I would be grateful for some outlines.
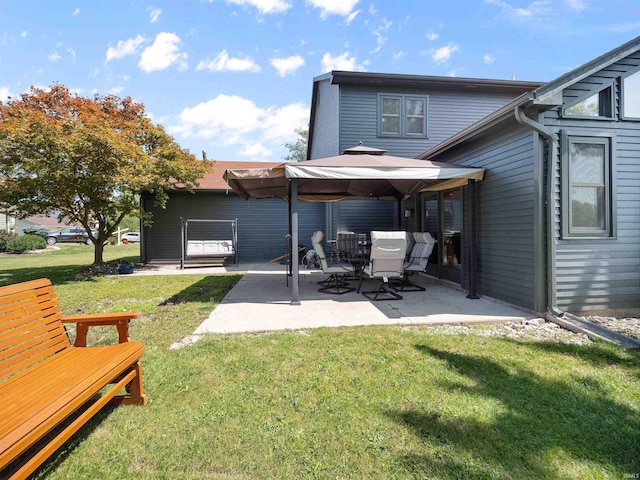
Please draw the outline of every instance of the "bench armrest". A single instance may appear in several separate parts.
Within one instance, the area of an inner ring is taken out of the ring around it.
[[[90,326],[94,326],[115,325],[118,332],[118,343],[123,343],[129,341],[128,332],[129,321],[140,316],[142,312],[114,312],[107,313],[80,315],[65,316],[61,319],[63,323],[76,323],[76,338],[74,344],[77,347],[85,347],[87,343],[86,340],[88,330]]]

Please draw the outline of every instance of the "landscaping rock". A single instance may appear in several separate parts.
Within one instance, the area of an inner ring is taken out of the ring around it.
[[[477,335],[509,338],[530,339],[541,341],[556,341],[564,343],[581,345],[591,343],[590,339],[585,335],[572,332],[563,328],[556,324],[540,318],[535,318],[522,323],[512,323],[489,325],[442,325],[429,327],[429,332],[450,334],[465,335],[473,334]],[[640,339],[640,318],[622,318],[589,316],[584,319],[633,338]]]

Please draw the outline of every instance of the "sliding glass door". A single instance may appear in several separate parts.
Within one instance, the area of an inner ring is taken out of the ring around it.
[[[461,282],[462,259],[463,198],[461,188],[439,192],[429,192],[422,194],[423,211],[422,216],[422,230],[430,232],[437,242],[429,261],[427,272],[432,275],[459,283]]]

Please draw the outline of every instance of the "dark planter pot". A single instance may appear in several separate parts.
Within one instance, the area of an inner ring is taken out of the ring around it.
[[[132,265],[120,265],[118,268],[118,273],[121,274],[129,274],[133,273],[134,269],[134,265],[130,264]]]

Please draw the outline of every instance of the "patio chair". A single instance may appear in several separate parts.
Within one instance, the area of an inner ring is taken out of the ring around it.
[[[425,288],[410,281],[409,277],[416,273],[425,272],[427,267],[429,258],[435,245],[435,240],[429,232],[413,232],[411,235],[414,240],[413,246],[407,260],[404,265],[404,274],[401,282],[393,282],[393,287],[399,291],[425,291]]]
[[[357,255],[358,249],[358,238],[355,232],[338,231],[336,235],[336,248],[341,259],[347,261],[354,256]]]
[[[407,245],[407,234],[403,231],[389,231],[391,232],[371,231],[371,247],[369,264],[364,267],[358,289],[359,293],[364,276],[373,279],[379,279],[377,290],[365,291],[361,293],[369,299],[376,301],[381,300],[399,300],[404,298],[396,292],[390,284],[389,281],[394,278],[401,279],[403,275],[405,258]]]
[[[327,260],[322,242],[324,235],[322,231],[315,231],[311,237],[312,246],[316,253],[322,272],[330,276],[321,282],[324,286],[317,290],[321,292],[339,295],[346,293],[355,291],[355,288],[348,286],[345,278],[355,273],[355,269],[352,264],[342,262],[329,264]]]

